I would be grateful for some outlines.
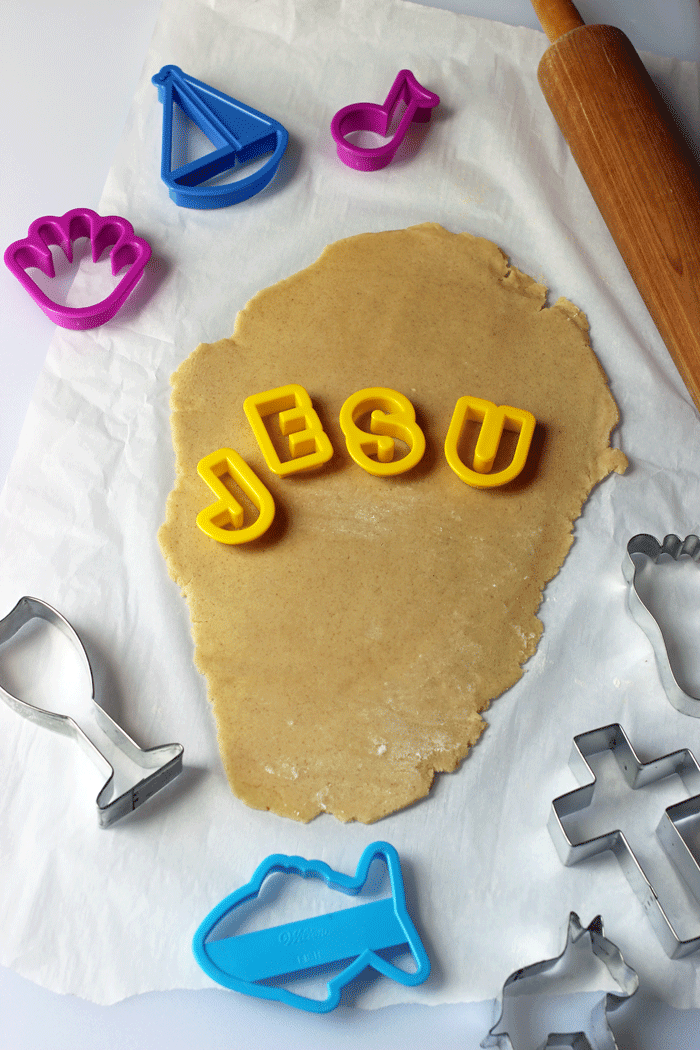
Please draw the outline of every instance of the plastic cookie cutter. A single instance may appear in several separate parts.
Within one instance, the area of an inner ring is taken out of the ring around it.
[[[529,411],[507,406],[496,406],[492,401],[470,396],[458,398],[446,438],[444,448],[446,458],[451,468],[460,479],[472,487],[489,488],[505,485],[519,475],[525,466],[536,424],[535,418]],[[500,471],[491,472],[504,429],[518,433],[517,443],[510,464]],[[473,456],[473,469],[467,466],[461,458],[459,448],[464,430],[470,420],[481,424]]]
[[[679,776],[690,797],[665,809],[656,833],[665,851],[696,899],[700,900],[700,865],[677,827],[682,820],[700,815],[700,767],[692,753],[686,748],[644,763],[639,760],[621,726],[613,724],[575,736],[571,759],[571,767],[579,781],[592,777],[592,781],[553,800],[548,827],[560,858],[567,867],[610,850],[615,856],[630,885],[637,895],[666,953],[673,959],[684,957],[700,949],[700,935],[684,940],[679,937],[657,893],[641,867],[624,834],[619,830],[613,830],[580,842],[573,842],[565,830],[563,820],[588,807],[592,801],[597,780],[587,759],[606,750],[611,752],[628,786],[633,789],[641,788],[675,774]]]
[[[260,394],[250,395],[244,402],[244,410],[268,466],[277,476],[284,476],[316,468],[332,458],[333,448],[305,388],[297,384],[289,384]],[[280,434],[288,438],[288,445],[291,459],[281,461],[265,422],[266,417],[277,414]]]
[[[677,561],[682,557],[686,556],[695,562],[700,562],[700,539],[694,535],[688,535],[682,542],[678,536],[671,534],[666,536],[661,544],[652,536],[645,534],[637,534],[628,543],[622,569],[629,586],[628,603],[631,614],[647,636],[653,648],[661,680],[669,701],[679,712],[700,718],[700,699],[690,695],[681,687],[672,669],[666,644],[659,624],[643,600],[637,587],[638,564],[634,556],[641,556],[656,564],[663,555],[667,555]]]
[[[383,105],[372,103],[357,103],[348,105],[337,112],[331,121],[331,133],[336,143],[338,156],[347,165],[357,170],[370,171],[378,170],[389,164],[404,138],[411,123],[425,123],[429,121],[433,110],[440,102],[439,96],[422,87],[410,70],[404,69],[398,73]],[[367,131],[383,136],[388,134],[392,118],[402,104],[406,105],[396,130],[389,142],[380,146],[367,148],[349,141],[346,137],[354,132]]]
[[[236,204],[252,197],[268,185],[276,173],[288,143],[288,131],[275,120],[190,76],[174,65],[166,65],[152,77],[163,106],[163,123],[161,177],[169,190],[170,197],[178,206],[199,209],[212,209]],[[207,136],[215,148],[204,156],[173,168],[173,131],[177,135],[184,125],[177,121],[180,112]],[[238,165],[244,165],[269,153],[271,154],[264,164],[252,173],[232,182],[216,183],[211,181]]]
[[[75,630],[61,614],[41,600],[25,595],[0,622],[0,645],[10,640],[26,624],[36,618],[42,619],[60,630],[75,648],[89,677],[95,734],[104,734],[106,749],[121,751],[129,763],[139,766],[144,775],[116,798],[111,797],[114,793],[114,767],[105,755],[71,717],[37,707],[18,698],[0,686],[0,697],[18,714],[43,727],[73,738],[106,778],[105,784],[99,792],[96,801],[99,825],[107,827],[139,807],[178,775],[182,769],[183,747],[178,742],[143,750],[113,721],[95,699],[94,679],[87,654]]]
[[[53,322],[64,328],[75,330],[86,330],[106,323],[117,313],[140,279],[151,254],[151,248],[147,241],[135,235],[132,224],[125,218],[114,216],[102,217],[89,208],[76,208],[60,216],[46,216],[36,219],[29,227],[27,237],[11,244],[4,253],[4,262],[36,303]],[[26,271],[35,267],[48,278],[55,278],[55,268],[50,246],[59,246],[70,264],[73,260],[73,242],[84,237],[90,238],[93,262],[97,262],[107,248],[111,248],[111,268],[114,277],[125,267],[129,267],[111,294],[97,304],[83,307],[69,307],[56,303],[45,294]]]
[[[330,1011],[339,1004],[342,988],[368,967],[404,985],[414,986],[425,981],[430,971],[429,959],[407,909],[399,857],[394,847],[379,840],[368,846],[361,855],[354,877],[335,871],[323,862],[279,854],[270,856],[259,865],[250,882],[223,900],[204,920],[194,936],[193,950],[198,963],[209,976],[223,986],[255,997],[280,1001],[305,1010],[319,1013]],[[329,888],[350,895],[358,894],[366,882],[371,864],[377,858],[384,858],[389,873],[392,895],[355,906],[281,925],[213,940],[211,935],[224,918],[246,903],[257,898],[267,877],[273,873],[322,878]],[[334,963],[342,964],[342,970],[326,982],[327,996],[323,999],[311,998],[274,983],[279,978],[291,979],[312,969],[327,967]],[[408,946],[416,967],[411,973],[393,964],[381,954],[404,945]]]
[[[567,955],[576,947],[587,949],[602,964],[614,986],[614,990],[607,991],[607,979],[601,993],[602,997],[595,1005],[591,1014],[574,1018],[574,1024],[582,1026],[576,1031],[550,1033],[541,1047],[569,1047],[573,1050],[616,1050],[617,1045],[607,1020],[608,1011],[614,1010],[636,993],[639,984],[638,975],[626,963],[618,947],[605,937],[602,918],[598,916],[584,929],[576,912],[570,912],[565,947],[557,957],[532,964],[516,971],[505,981],[500,1002],[500,1017],[481,1044],[483,1048],[497,1047],[501,1050],[518,1050],[519,1043],[513,1041],[513,1034],[504,1030],[506,1000],[513,992],[515,986],[547,975],[556,980],[556,971],[560,970]]]
[[[200,476],[219,499],[197,514],[196,523],[203,532],[217,541],[231,545],[242,544],[258,538],[264,534],[272,523],[275,513],[275,506],[273,497],[254,472],[235,450],[224,447],[200,459],[197,469]],[[225,474],[234,479],[258,511],[258,515],[252,523],[245,525],[245,510],[221,479]]]
[[[392,389],[380,387],[371,387],[358,391],[349,397],[342,406],[339,417],[340,426],[345,436],[348,451],[354,461],[367,472],[376,476],[388,476],[403,473],[413,468],[421,459],[425,450],[425,436],[416,421],[414,407],[404,395]],[[408,446],[408,454],[398,459],[394,459],[396,448],[394,439],[399,439]],[[370,433],[361,429],[357,424],[363,416],[370,414]]]

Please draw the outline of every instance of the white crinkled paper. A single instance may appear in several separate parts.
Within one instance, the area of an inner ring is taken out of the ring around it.
[[[250,879],[255,866],[271,852],[323,859],[333,868],[352,873],[364,846],[380,837],[394,843],[403,859],[410,906],[434,962],[427,984],[410,989],[386,980],[371,982],[358,1001],[367,1008],[407,1001],[433,1003],[492,999],[515,968],[559,953],[570,908],[587,924],[597,912],[650,993],[681,1008],[700,1005],[697,960],[668,961],[613,858],[570,869],[561,866],[545,826],[552,798],[576,785],[567,763],[574,734],[619,720],[645,760],[686,745],[700,753],[700,722],[677,713],[665,700],[649,645],[627,612],[620,565],[627,540],[637,532],[686,534],[699,528],[698,416],[587,191],[538,88],[535,69],[546,44],[544,35],[394,0],[166,0],[99,210],[127,217],[154,250],[143,282],[114,321],[90,333],[56,331],[0,505],[0,611],[30,593],[55,605],[77,629],[89,652],[102,702],[142,747],[175,741],[185,744],[185,772],[170,789],[109,831],[99,830],[93,806],[100,780],[74,745],[0,708],[1,962],[44,986],[106,1004],[145,990],[208,986],[190,951],[191,934],[216,902]],[[522,269],[578,305],[589,317],[592,341],[621,410],[618,440],[631,462],[626,477],[611,476],[594,491],[575,527],[575,544],[540,608],[545,634],[520,683],[492,705],[487,732],[456,774],[439,776],[428,799],[369,828],[321,817],[306,826],[247,808],[230,794],[220,763],[204,685],[193,666],[187,609],[163,562],[155,539],[174,474],[169,425],[169,376],[198,343],[231,335],[236,313],[254,293],[313,262],[327,243],[355,233],[403,227],[427,221],[489,237]],[[150,76],[169,63],[284,123],[291,141],[275,181],[256,198],[223,210],[193,212],[175,207],[159,177],[162,109]],[[380,173],[357,173],[338,162],[328,126],[335,111],[354,101],[382,101],[401,67],[442,98],[416,152],[405,151]],[[649,67],[698,137],[698,71],[694,65],[649,59]]]

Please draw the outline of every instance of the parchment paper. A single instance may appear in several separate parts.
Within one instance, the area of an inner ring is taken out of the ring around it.
[[[0,505],[0,609],[4,614],[25,593],[48,600],[72,622],[89,650],[102,703],[142,747],[178,740],[185,746],[185,772],[172,787],[111,830],[99,830],[93,802],[101,780],[71,742],[29,723],[0,704],[1,962],[44,986],[106,1003],[146,990],[208,986],[190,951],[191,934],[212,906],[250,878],[257,864],[272,851],[322,859],[337,869],[353,873],[363,846],[382,837],[395,844],[404,862],[409,904],[434,962],[430,980],[411,990],[386,980],[370,981],[356,1001],[367,1008],[405,1001],[436,1003],[491,999],[515,968],[559,953],[572,907],[587,925],[597,912],[650,993],[678,1007],[700,1006],[697,960],[669,962],[612,856],[574,869],[562,867],[546,829],[551,799],[576,785],[567,763],[574,734],[620,720],[645,760],[686,745],[700,752],[700,722],[675,712],[664,697],[649,645],[627,612],[620,565],[627,540],[637,532],[686,534],[699,528],[698,416],[573,162],[536,83],[536,67],[547,42],[542,34],[391,0],[206,0],[166,0],[99,211],[126,216],[154,248],[145,279],[116,319],[91,333],[56,331]],[[231,796],[221,768],[203,682],[194,669],[186,605],[168,576],[155,540],[174,475],[169,425],[169,376],[197,344],[231,334],[236,313],[255,292],[307,265],[333,240],[359,232],[403,227],[426,220],[489,237],[521,268],[582,308],[623,418],[616,438],[630,459],[629,473],[598,486],[576,526],[574,547],[543,601],[544,636],[522,679],[489,713],[490,727],[458,773],[439,777],[428,799],[369,828],[321,817],[307,826],[248,809]],[[197,212],[176,207],[159,177],[162,109],[150,77],[168,62],[284,123],[291,143],[275,181],[260,195],[233,208]],[[328,127],[335,111],[354,101],[382,101],[400,68],[407,68],[442,101],[416,151],[404,151],[381,173],[356,173],[338,162]],[[651,69],[698,140],[698,71],[694,65],[647,59]],[[71,291],[77,303],[89,292],[81,271]],[[700,909],[694,909],[686,936],[700,930]],[[653,816],[642,838],[653,855]],[[43,688],[56,684],[47,668]]]

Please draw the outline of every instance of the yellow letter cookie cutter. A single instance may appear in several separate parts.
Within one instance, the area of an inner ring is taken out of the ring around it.
[[[277,476],[284,476],[315,468],[330,460],[333,454],[332,446],[305,388],[297,384],[289,384],[268,391],[247,397],[243,407],[268,466]],[[278,413],[281,434],[288,437],[291,460],[281,461],[265,424],[265,417]]]
[[[496,406],[492,401],[464,395],[457,401],[444,446],[447,462],[460,479],[471,486],[479,488],[489,488],[503,485],[517,477],[525,465],[536,423],[535,417],[529,411],[507,406]],[[474,452],[473,469],[467,466],[460,457],[458,447],[464,428],[469,421],[481,422],[481,426]],[[490,474],[504,429],[518,433],[517,444],[510,464],[502,470]]]
[[[419,462],[425,452],[425,436],[416,422],[413,404],[402,394],[389,388],[371,387],[359,391],[350,396],[342,406],[339,419],[349,453],[355,462],[367,472],[376,476],[390,476],[408,471]],[[394,461],[395,437],[407,444],[409,451],[404,457]],[[357,419],[370,412],[370,433],[361,430],[357,425]]]
[[[222,448],[202,458],[196,467],[200,476],[219,499],[199,512],[196,519],[197,526],[208,536],[222,543],[233,545],[242,544],[258,538],[265,533],[273,521],[275,510],[274,498],[238,453],[231,448]],[[258,510],[258,517],[249,525],[244,527],[245,511],[220,478],[226,474],[232,477]]]

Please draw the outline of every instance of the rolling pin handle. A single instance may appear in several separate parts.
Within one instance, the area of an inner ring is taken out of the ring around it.
[[[532,5],[544,32],[552,44],[571,30],[581,27],[585,24],[581,18],[574,4],[569,0],[532,0]]]

